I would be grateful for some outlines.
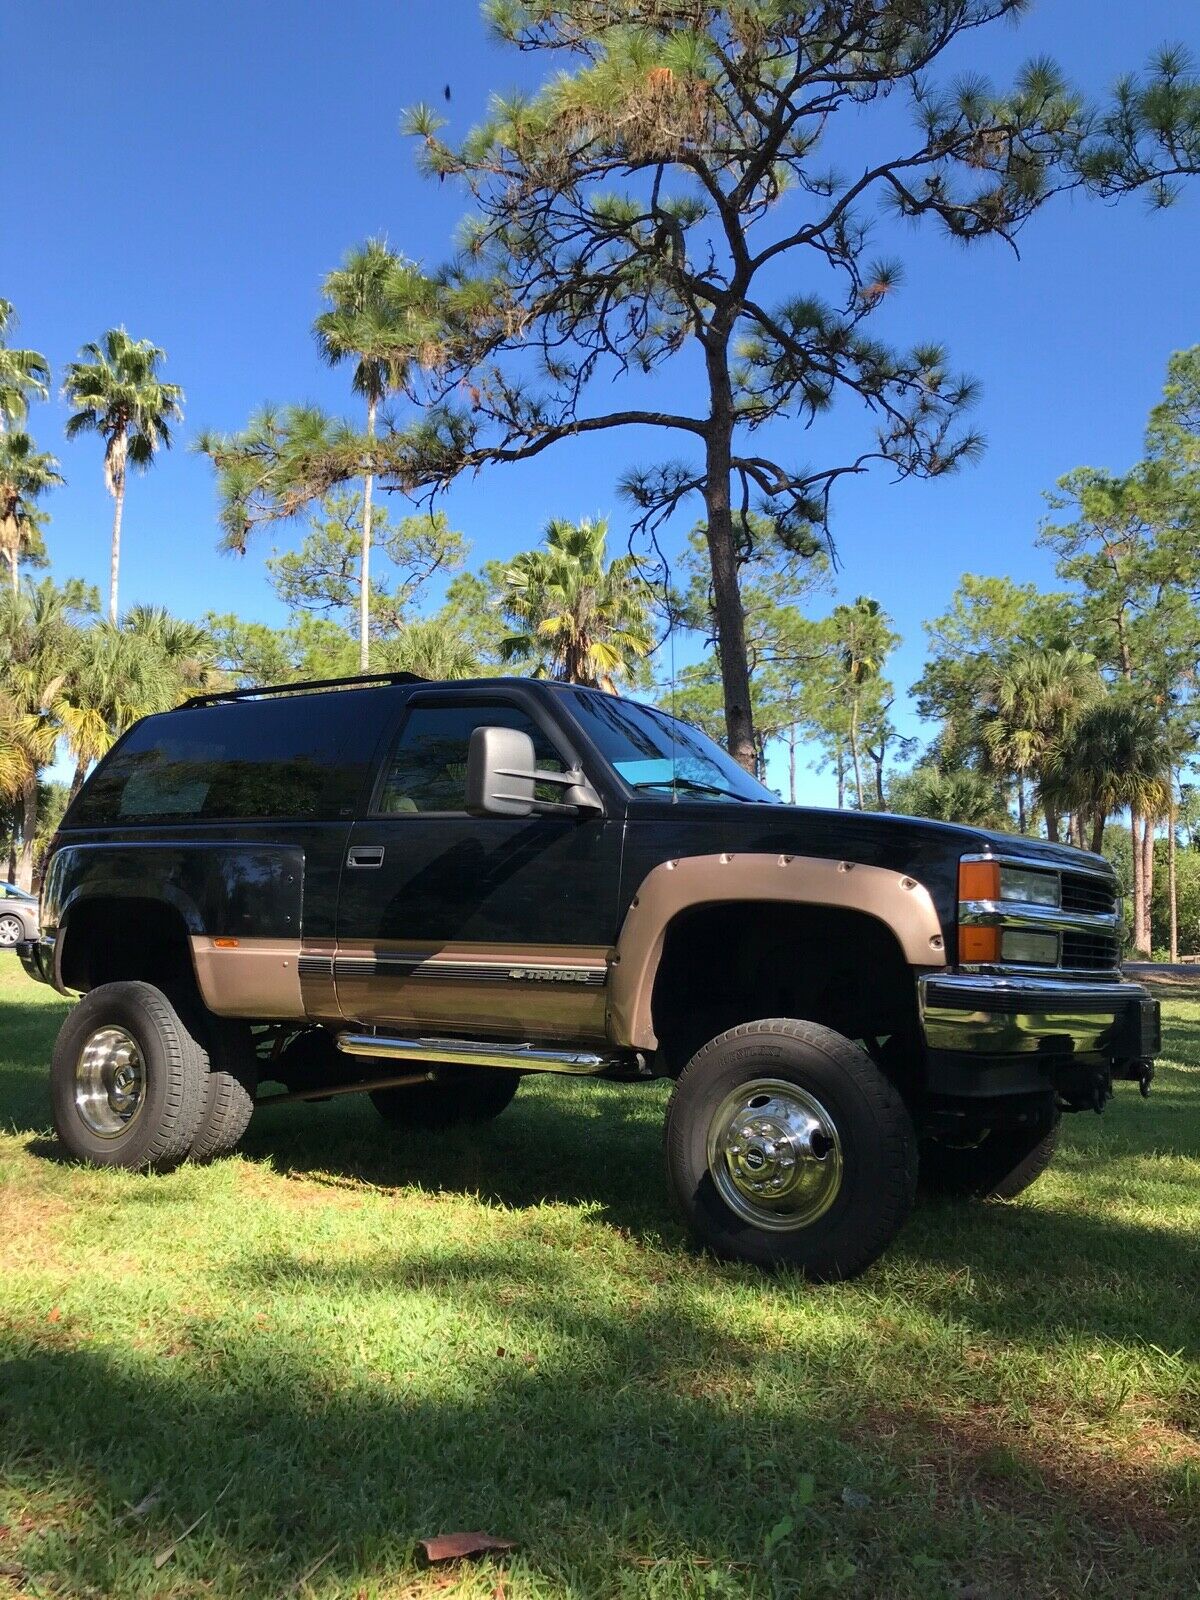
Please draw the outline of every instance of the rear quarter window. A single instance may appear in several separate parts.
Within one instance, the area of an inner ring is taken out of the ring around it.
[[[263,818],[308,818],[328,813],[339,785],[335,782],[349,727],[347,716],[332,696],[305,696],[195,708],[151,718],[136,726],[91,776],[66,819],[72,827],[89,827],[181,821]]]

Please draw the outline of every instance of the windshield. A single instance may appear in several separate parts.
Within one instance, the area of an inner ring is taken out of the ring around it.
[[[777,803],[777,796],[744,771],[722,748],[700,731],[654,708],[593,690],[571,690],[573,710],[594,744],[627,784],[636,789],[681,800],[702,802],[732,798],[763,803]]]

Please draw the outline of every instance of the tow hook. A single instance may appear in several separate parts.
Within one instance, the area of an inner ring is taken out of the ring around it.
[[[1155,1073],[1155,1068],[1153,1062],[1146,1061],[1138,1064],[1137,1080],[1141,1097],[1146,1100],[1149,1096],[1151,1086]]]

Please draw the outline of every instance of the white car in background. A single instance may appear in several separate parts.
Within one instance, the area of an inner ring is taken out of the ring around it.
[[[11,884],[0,882],[0,949],[10,949],[21,941],[37,940],[39,933],[39,905],[37,897],[23,891]]]

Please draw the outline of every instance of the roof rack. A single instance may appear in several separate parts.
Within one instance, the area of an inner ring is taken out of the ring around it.
[[[291,694],[337,688],[345,688],[384,684],[399,685],[423,683],[429,681],[419,675],[408,672],[393,672],[311,680],[220,691],[194,696],[183,702],[181,709],[196,708],[268,696]]]

